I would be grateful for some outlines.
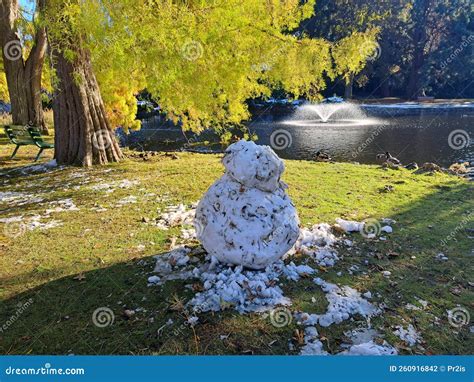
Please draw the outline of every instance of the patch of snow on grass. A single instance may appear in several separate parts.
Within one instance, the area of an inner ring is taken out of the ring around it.
[[[299,280],[301,276],[311,275],[317,272],[316,270],[307,265],[295,265],[293,261],[291,263],[283,267],[283,271],[287,279],[294,281],[298,281]]]
[[[435,258],[437,261],[441,261],[443,262],[448,260],[448,257],[443,253],[438,253],[435,257]]]
[[[21,192],[9,191],[4,192],[0,192],[0,203],[7,203],[11,206],[21,206],[26,204],[35,203],[39,203],[45,199],[41,197],[40,198],[39,194],[30,194]]]
[[[179,225],[192,225],[193,223],[196,210],[196,203],[189,208],[186,205],[182,204],[167,207],[165,212],[161,214],[160,218],[156,224],[159,228],[163,230],[167,230],[172,227]],[[188,233],[188,236],[193,236]]]
[[[58,220],[51,220],[47,222],[42,222],[41,220],[45,217],[39,216],[41,215],[36,215],[25,221],[26,226],[28,230],[33,230],[38,229],[42,230],[54,228],[62,225],[62,222]]]
[[[354,289],[348,286],[340,287],[334,284],[328,283],[320,278],[313,279],[317,285],[321,286],[322,290],[326,293],[326,297],[329,303],[327,312],[321,315],[316,315],[320,326],[326,327],[335,323],[338,324],[356,314],[359,314],[368,319],[373,316],[379,314],[380,310],[371,303],[362,297],[360,293]]]
[[[312,258],[321,266],[327,267],[334,266],[335,262],[339,259],[336,251],[332,247],[338,240],[335,235],[331,232],[331,228],[329,224],[323,223],[321,224],[313,225],[310,229],[302,228],[300,231],[299,237],[292,251],[306,255]]]
[[[353,345],[347,350],[338,353],[338,355],[378,355],[376,356],[383,355],[397,355],[397,350],[391,346],[385,341],[379,345],[372,341],[360,344]]]
[[[342,344],[341,347],[347,349],[337,354],[340,355],[397,355],[397,350],[391,346],[385,341],[375,339],[381,335],[376,330],[369,328],[359,328],[344,332],[345,336],[350,339],[350,344]]]
[[[405,308],[409,310],[418,311],[426,309],[428,305],[428,301],[426,301],[420,298],[416,297],[415,296],[416,301],[421,305],[421,307],[413,304],[411,303],[407,303],[405,306]]]
[[[55,159],[54,159],[50,161],[42,164],[33,165],[29,165],[22,168],[21,169],[21,173],[26,175],[27,174],[33,172],[35,173],[46,172],[52,169],[57,167],[59,168]]]
[[[319,336],[316,327],[310,326],[305,328],[304,339],[305,344],[302,348],[300,352],[301,355],[327,355],[328,353],[323,350],[323,343],[319,340]]]
[[[35,215],[30,217],[16,216],[11,217],[7,218],[1,218],[0,223],[6,223],[4,224],[15,223],[22,223],[25,230],[34,231],[32,230],[38,229],[43,230],[57,227],[63,224],[58,220],[51,220],[47,222],[40,221],[46,217],[39,215]]]
[[[56,201],[51,202],[48,204],[57,206],[52,209],[47,209],[46,211],[46,215],[50,215],[52,213],[70,211],[78,211],[79,209],[74,203],[72,199],[68,198],[70,199],[64,199]]]
[[[117,189],[129,189],[140,184],[141,183],[137,180],[133,180],[133,181],[126,179],[122,179],[122,180],[110,182],[111,183],[102,183],[96,184],[91,186],[91,189],[95,191],[102,191],[107,193],[111,193],[115,191]]]
[[[409,324],[406,330],[403,326],[397,326],[395,332],[394,330],[394,334],[402,340],[406,342],[409,346],[414,346],[418,343],[421,342],[421,337],[420,335],[413,326],[412,324]]]
[[[344,231],[349,233],[352,232],[359,232],[363,229],[364,225],[364,223],[362,222],[350,221],[339,218],[338,219],[337,217],[336,222],[340,228]]]
[[[116,203],[116,207],[120,207],[125,205],[137,203],[137,197],[132,195],[129,196],[121,199]]]

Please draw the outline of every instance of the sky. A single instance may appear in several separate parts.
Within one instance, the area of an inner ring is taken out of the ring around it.
[[[36,3],[36,1],[34,0],[19,0],[19,3],[20,7],[21,7],[27,11],[26,13],[30,15],[32,15],[34,11]]]

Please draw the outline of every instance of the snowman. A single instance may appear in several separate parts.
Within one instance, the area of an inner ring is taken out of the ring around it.
[[[253,142],[241,140],[228,147],[222,161],[225,167],[225,174],[211,186],[198,204],[194,223],[198,239],[209,254],[216,257],[221,263],[240,265],[253,269],[262,269],[284,256],[294,245],[299,235],[299,221],[295,207],[286,192],[287,187],[280,179],[285,165],[270,147],[257,145]]]

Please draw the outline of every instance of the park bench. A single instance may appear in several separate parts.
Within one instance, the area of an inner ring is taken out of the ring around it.
[[[54,144],[46,142],[42,137],[39,128],[32,126],[8,125],[4,127],[5,132],[11,143],[17,145],[11,156],[11,160],[14,158],[20,146],[35,145],[40,149],[35,159],[35,163],[39,159],[44,149],[50,149],[54,148]]]

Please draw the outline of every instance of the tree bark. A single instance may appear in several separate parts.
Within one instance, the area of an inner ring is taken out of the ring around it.
[[[420,72],[425,60],[425,47],[427,40],[426,24],[430,7],[430,0],[416,0],[414,4],[413,11],[414,26],[412,39],[413,41],[413,61],[412,59],[406,90],[406,98],[411,99],[416,99],[420,94],[420,90],[419,86],[420,82]]]
[[[19,34],[15,22],[18,16],[18,0],[2,0],[0,3],[0,42],[3,48],[3,60],[12,110],[13,125],[27,125],[29,124],[40,127],[43,134],[49,134],[45,123],[41,99],[41,80],[47,45],[47,41],[45,28],[41,27],[35,33],[33,46],[26,60],[23,58]]]
[[[345,86],[344,98],[347,99],[352,99],[353,97],[353,88],[354,74],[351,73],[349,79],[346,81]]]
[[[422,48],[419,48],[415,53],[413,61],[410,69],[408,81],[407,85],[406,98],[411,100],[415,100],[420,94],[419,82],[420,70],[424,62],[424,54]]]
[[[74,60],[67,60],[58,49],[53,51],[53,60],[59,82],[55,92],[53,103],[55,135],[55,157],[58,164],[75,165],[88,167],[93,165],[119,161],[122,157],[121,151],[112,129],[108,121],[97,81],[92,69],[89,52],[81,47],[80,37],[78,41],[74,41],[74,47],[68,49],[74,49],[75,56]]]
[[[381,93],[382,97],[387,98],[391,96],[390,87],[389,82],[388,84],[389,79],[384,79],[386,80],[382,80],[382,82],[380,86],[381,88]]]

